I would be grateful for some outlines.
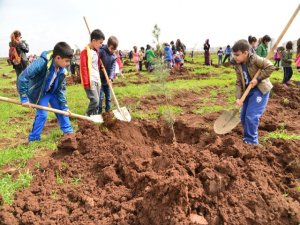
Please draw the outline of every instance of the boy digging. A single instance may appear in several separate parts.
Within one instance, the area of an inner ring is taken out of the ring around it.
[[[269,77],[275,68],[271,62],[267,59],[254,54],[249,51],[250,47],[246,40],[240,40],[236,42],[232,48],[234,57],[233,62],[235,64],[235,68],[237,76],[236,87],[236,102],[237,106],[242,107],[241,114],[241,120],[244,130],[244,136],[243,141],[247,144],[258,144],[258,131],[259,121],[266,107],[269,97],[270,91],[273,87],[269,79]],[[248,95],[243,103],[241,103],[240,99],[243,93],[249,85],[252,85],[252,89],[250,91]],[[257,78],[253,78],[259,69],[261,69],[261,71]]]
[[[20,75],[17,83],[22,105],[30,107],[30,103],[46,106],[50,103],[51,107],[57,109],[65,111],[69,111],[68,109],[66,97],[65,93],[66,89],[66,83],[65,76],[67,73],[66,67],[70,64],[70,59],[72,58],[73,52],[69,45],[64,42],[58,42],[52,51],[46,51],[42,53],[40,58],[36,60],[25,69]],[[38,109],[37,108],[32,130],[29,136],[29,142],[34,141],[39,141],[43,129],[47,118],[47,111]],[[70,123],[69,117],[60,114],[56,114],[60,127],[64,134],[73,133],[73,129]]]

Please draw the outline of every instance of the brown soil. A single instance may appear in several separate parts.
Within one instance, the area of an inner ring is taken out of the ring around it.
[[[72,76],[68,76],[67,75],[66,80],[67,85],[72,85],[79,84],[81,83],[81,79],[80,76],[70,75]]]
[[[11,88],[2,88],[0,89],[1,91],[2,92],[6,94],[10,94],[10,95],[15,97],[19,96],[18,92],[15,86]]]
[[[203,117],[187,114],[174,124],[178,145],[172,145],[172,133],[163,121],[134,120],[128,123],[115,120],[111,114],[104,114],[105,126],[101,126],[84,121],[79,124],[79,128],[75,136],[63,137],[56,152],[51,155],[41,166],[34,171],[34,180],[29,188],[17,192],[13,206],[3,206],[0,215],[1,224],[128,224],[134,225],[145,224],[161,225],[176,224],[192,224],[192,221],[203,221],[194,224],[229,225],[270,225],[294,225],[300,222],[300,193],[296,188],[300,186],[300,141],[272,140],[262,146],[252,146],[244,145],[241,138],[242,130],[240,125],[229,134],[220,136],[213,133],[212,124],[219,114],[213,113]],[[299,119],[299,87],[293,87],[287,92],[277,85],[260,124],[260,135],[273,131],[284,121],[288,132],[299,134],[300,124],[295,122]],[[288,98],[290,104],[280,104],[280,98]],[[58,174],[64,180],[63,185],[56,182]]]

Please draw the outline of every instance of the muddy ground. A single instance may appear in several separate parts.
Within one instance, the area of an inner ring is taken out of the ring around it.
[[[178,144],[172,143],[172,134],[170,128],[162,121],[134,120],[128,123],[115,120],[109,115],[105,116],[106,123],[102,126],[82,121],[76,135],[63,137],[58,147],[58,151],[42,158],[34,159],[27,164],[34,170],[34,178],[30,187],[16,193],[14,202],[11,206],[3,205],[0,214],[0,224],[111,224],[150,225],[199,224],[222,225],[294,225],[300,223],[300,141],[269,140],[261,146],[245,146],[242,141],[242,129],[240,125],[227,135],[215,135],[211,126],[220,113],[212,113],[202,117],[188,112],[178,117],[174,126]],[[294,86],[288,90],[282,89],[280,85],[275,85],[269,104],[260,124],[259,133],[262,136],[283,126],[290,133],[300,134],[300,125],[299,121],[300,109],[299,87]]]

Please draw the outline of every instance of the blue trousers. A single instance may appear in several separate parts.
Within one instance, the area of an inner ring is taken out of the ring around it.
[[[104,99],[104,94],[105,96],[105,111],[108,112],[110,111],[111,107],[111,96],[110,89],[108,85],[109,84],[102,84],[101,87],[100,93],[99,110],[99,114],[103,113],[102,112],[102,103]]]
[[[259,121],[262,115],[265,110],[269,97],[269,92],[264,95],[256,88],[253,88],[248,95],[243,104],[243,106],[241,112],[241,120],[244,130],[244,139],[243,137],[244,142],[246,142],[250,144],[258,144],[258,131]]]
[[[36,109],[36,114],[31,133],[29,135],[29,141],[35,141],[40,140],[40,137],[46,121],[47,119],[48,112],[44,110]],[[58,101],[54,95],[48,93],[41,98],[38,104],[42,106],[48,106],[48,103],[50,103],[51,107],[57,109],[62,110],[61,106],[60,106]],[[73,133],[73,129],[70,122],[69,117],[60,114],[56,114],[57,119],[58,119],[61,130],[65,133]]]

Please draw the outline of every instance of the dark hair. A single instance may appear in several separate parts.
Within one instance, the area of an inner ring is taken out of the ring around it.
[[[230,48],[230,45],[227,45],[227,48]]]
[[[145,48],[143,47],[141,47],[141,50],[145,50]]]
[[[281,46],[277,48],[277,51],[284,51],[286,49],[282,46]]]
[[[108,47],[112,46],[116,49],[118,47],[118,43],[119,43],[117,38],[114,36],[110,36],[108,40],[107,45]]]
[[[16,47],[17,43],[16,38],[20,37],[21,36],[21,32],[17,30],[15,30],[11,35],[11,42],[12,46]]]
[[[254,42],[258,42],[257,41],[256,37],[250,36],[248,37],[248,41],[250,44]]]
[[[174,41],[171,41],[170,44],[173,45],[174,45]]]
[[[293,44],[292,41],[288,41],[286,45],[286,49],[289,50],[291,50],[293,48]]]
[[[73,52],[70,46],[65,42],[61,42],[57,43],[54,47],[53,52],[53,58],[57,56],[60,56],[62,58],[67,58],[71,59],[73,56]]]
[[[94,29],[96,30],[93,30],[90,36],[90,40],[92,41],[93,39],[96,40],[101,40],[101,39],[105,40],[105,37],[102,31],[98,29]]]
[[[237,41],[233,46],[232,48],[233,52],[241,51],[242,52],[249,51],[250,45],[249,47],[249,43],[245,40],[244,39]]]
[[[148,43],[146,46],[146,50],[151,49],[151,47]]]
[[[271,39],[269,35],[265,35],[264,37],[263,35],[262,42],[264,43],[272,41],[271,40]]]

